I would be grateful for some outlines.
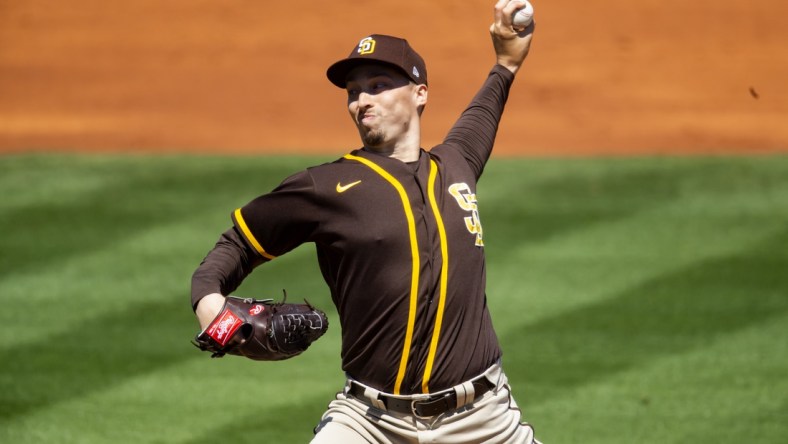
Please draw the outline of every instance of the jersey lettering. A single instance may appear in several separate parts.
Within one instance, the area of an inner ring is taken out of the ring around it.
[[[456,183],[451,185],[448,190],[458,203],[460,208],[471,213],[471,215],[464,218],[466,227],[471,234],[475,235],[475,246],[483,246],[483,231],[479,215],[476,196],[471,190],[469,186],[465,183]]]

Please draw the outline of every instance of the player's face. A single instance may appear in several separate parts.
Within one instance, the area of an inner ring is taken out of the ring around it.
[[[414,83],[396,68],[380,65],[362,65],[349,72],[346,88],[348,96],[348,108],[350,115],[357,127],[365,147],[384,149],[394,147],[397,143],[418,131],[419,107],[426,104],[426,86]]]

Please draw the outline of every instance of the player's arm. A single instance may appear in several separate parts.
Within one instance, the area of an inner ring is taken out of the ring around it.
[[[295,248],[308,240],[318,224],[315,218],[320,212],[321,204],[315,197],[314,184],[308,172],[303,171],[286,178],[274,191],[258,197],[232,214],[234,226],[225,232],[194,273],[192,277],[192,305],[203,329],[221,309],[224,296],[231,294],[256,267]]]
[[[263,262],[263,258],[256,254],[243,240],[235,228],[231,228],[224,233],[193,274],[192,278],[191,295],[192,304],[201,327],[205,328],[215,317],[221,309],[224,303],[224,296],[235,290],[254,268]]]
[[[483,85],[446,137],[444,143],[458,149],[479,178],[492,151],[499,124],[514,77],[527,56],[530,46],[533,22],[529,27],[519,31],[514,29],[511,17],[515,10],[523,6],[523,2],[517,1],[499,0],[495,7],[494,22],[490,28],[497,61]]]
[[[484,84],[449,132],[444,140],[444,144],[458,151],[466,160],[474,172],[477,179],[481,174],[492,151],[500,120],[502,116],[514,75],[502,66],[496,64],[490,72]]]

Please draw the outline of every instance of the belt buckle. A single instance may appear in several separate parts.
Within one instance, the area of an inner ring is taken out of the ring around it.
[[[440,400],[445,399],[451,396],[451,393],[447,393],[439,397],[433,399],[429,396],[424,398],[418,399],[413,399],[410,404],[411,412],[413,416],[419,419],[425,420],[441,414],[445,413],[445,411],[430,415],[422,416],[417,410],[417,403],[426,403],[436,402]]]
[[[423,401],[422,399],[413,399],[410,404],[411,410],[411,414],[412,412],[413,416],[419,419],[428,419],[431,417],[427,416],[422,416],[418,413],[416,404]]]

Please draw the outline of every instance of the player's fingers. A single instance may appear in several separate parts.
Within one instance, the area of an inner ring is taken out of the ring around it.
[[[494,25],[500,22],[503,16],[503,8],[506,7],[509,2],[509,0],[498,0],[494,7]]]
[[[502,12],[509,15],[513,14],[517,10],[524,8],[526,4],[524,0],[509,0],[504,6]]]
[[[492,34],[498,34],[510,38],[514,37],[517,32],[523,30],[515,30],[513,24],[513,16],[516,11],[526,6],[524,0],[499,0],[496,4],[494,10],[494,22],[489,29]]]

